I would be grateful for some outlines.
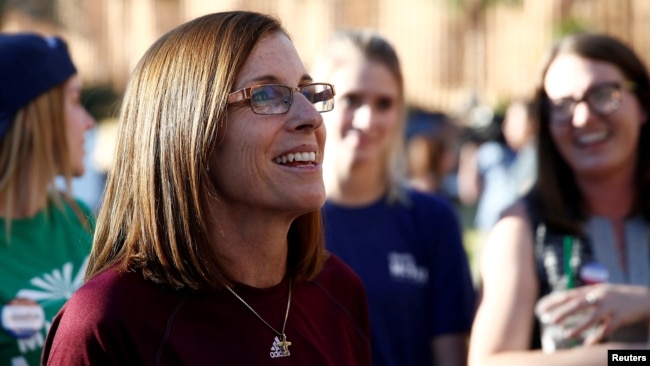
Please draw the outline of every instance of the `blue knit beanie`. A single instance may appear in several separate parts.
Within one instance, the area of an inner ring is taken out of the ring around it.
[[[65,42],[57,37],[44,37],[36,34],[24,33],[15,33],[13,34],[0,34],[0,139],[4,136],[11,125],[17,112],[31,101],[52,88],[64,82],[77,72],[71,59]]]

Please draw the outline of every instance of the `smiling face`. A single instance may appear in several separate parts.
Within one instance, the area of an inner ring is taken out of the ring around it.
[[[82,104],[80,99],[81,93],[81,83],[78,75],[73,75],[64,85],[64,107],[66,119],[68,148],[72,175],[77,177],[83,175],[85,170],[84,163],[85,150],[84,149],[84,139],[85,133],[94,126],[95,121]]]
[[[332,69],[329,80],[336,86],[335,110],[324,116],[329,135],[327,145],[329,162],[335,161],[342,169],[347,169],[356,165],[373,165],[380,169],[386,165],[386,161],[393,139],[398,132],[400,117],[400,94],[398,82],[390,71],[384,64],[359,57],[351,59]]]
[[[634,169],[641,125],[645,122],[645,116],[635,95],[631,91],[621,88],[620,108],[606,114],[598,114],[583,101],[576,105],[571,118],[565,122],[553,121],[553,113],[550,114],[550,130],[552,138],[560,153],[574,171],[577,177],[596,177],[622,170],[630,171]],[[561,54],[551,63],[544,79],[544,88],[552,104],[566,98],[581,100],[588,91],[599,85],[612,82],[624,83],[625,79],[622,72],[613,64],[588,59],[572,54]]]
[[[292,104],[286,114],[270,115],[255,115],[248,104],[233,104],[228,107],[228,117],[211,161],[210,172],[220,198],[220,202],[232,209],[281,211],[295,216],[318,210],[324,201],[325,197],[321,166],[325,139],[325,130],[321,116],[307,99],[298,92],[294,92]],[[291,41],[283,33],[272,33],[262,38],[254,48],[236,79],[233,91],[260,84],[282,84],[293,88],[306,85],[312,82]]]

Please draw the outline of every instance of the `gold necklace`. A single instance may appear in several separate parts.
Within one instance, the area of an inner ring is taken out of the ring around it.
[[[288,348],[292,343],[288,341],[285,332],[285,328],[287,321],[290,308],[291,301],[292,287],[292,282],[289,278],[289,292],[286,310],[281,332],[279,332],[274,328],[265,320],[242,298],[229,286],[225,287],[239,300],[260,320],[271,330],[277,335],[279,336],[281,340],[278,345],[282,350],[284,356],[290,355]]]

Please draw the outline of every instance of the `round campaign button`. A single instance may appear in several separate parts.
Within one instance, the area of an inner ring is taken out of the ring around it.
[[[11,336],[18,339],[27,338],[32,336],[43,328],[45,320],[45,316],[43,308],[37,303],[31,300],[25,299],[14,299],[2,307],[1,316],[1,320],[2,328]]]
[[[598,262],[589,262],[584,265],[580,270],[580,277],[585,285],[589,285],[594,284],[603,283],[607,282],[608,278],[608,272],[606,268],[602,264]]]

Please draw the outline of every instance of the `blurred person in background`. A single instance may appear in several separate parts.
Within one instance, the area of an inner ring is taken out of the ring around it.
[[[441,197],[416,191],[406,186],[404,141],[405,109],[403,78],[395,50],[385,39],[369,30],[340,30],[326,43],[313,68],[314,75],[336,85],[336,108],[324,117],[328,135],[325,152],[324,172],[327,200],[323,208],[327,248],[348,263],[362,278],[367,289],[372,333],[372,356],[374,365],[466,365],[466,344],[475,306],[471,279],[461,237],[460,226],[452,205]]]
[[[52,323],[42,362],[52,365],[289,365],[370,365],[370,339],[366,295],[360,278],[341,260],[325,251],[320,209],[326,197],[321,169],[326,134],[321,113],[332,110],[335,91],[330,84],[313,82],[285,29],[276,18],[254,12],[234,11],[206,15],[180,25],[156,41],[138,63],[127,86],[122,108],[114,162],[108,177],[105,198],[100,209],[85,285],[70,299]]]
[[[475,285],[480,292],[481,283],[478,268],[487,234],[505,209],[528,191],[531,187],[536,175],[536,125],[534,119],[534,105],[530,99],[518,98],[509,103],[502,122],[494,119],[492,129],[486,129],[485,133],[496,130],[496,136],[481,142],[467,141],[462,144],[459,157],[457,187],[459,199],[463,208],[475,208],[473,215],[466,216],[466,245],[473,254],[471,266]]]
[[[63,304],[82,283],[92,239],[92,216],[87,206],[72,196],[70,180],[84,174],[84,134],[94,126],[94,120],[80,102],[81,82],[64,41],[57,37],[46,37],[29,33],[0,34],[0,303],[1,308],[0,353],[0,365],[39,365],[46,332],[54,316]],[[63,192],[56,187],[54,179],[61,175],[67,184]]]
[[[513,101],[509,104],[500,127],[500,137],[494,140],[483,142],[477,146],[469,144],[462,150],[459,168],[459,196],[462,202],[467,205],[477,204],[474,226],[480,233],[486,234],[497,221],[501,212],[518,198],[529,190],[536,177],[536,148],[535,144],[536,126],[534,119],[533,103],[527,99],[521,98]]]
[[[650,135],[648,120],[650,109],[650,81],[646,67],[632,49],[620,41],[607,35],[585,33],[568,36],[558,41],[544,58],[536,92],[539,126],[538,154],[539,172],[532,191],[507,210],[489,234],[481,261],[483,296],[472,331],[470,346],[470,365],[530,365],[608,365],[608,349],[647,348],[650,313],[650,187]],[[563,329],[561,340],[572,340],[580,347],[542,351],[540,346],[553,345],[541,331],[547,327],[561,325],[568,319],[578,317],[577,323]],[[542,325],[535,315],[536,305],[545,314]],[[551,293],[550,300],[538,305],[538,300]],[[592,329],[585,339],[580,339],[586,329]]]
[[[415,189],[424,192],[436,193],[455,200],[457,193],[450,183],[455,181],[452,176],[455,172],[457,164],[457,150],[456,145],[459,140],[459,128],[445,117],[440,117],[439,120],[432,119],[426,120],[433,125],[421,130],[412,131],[406,142],[408,183]]]
[[[105,178],[105,171],[101,170],[94,157],[105,152],[97,151],[98,132],[98,128],[93,128],[86,132],[84,146],[85,156],[84,160],[85,172],[82,176],[74,177],[71,181],[71,190],[75,193],[75,197],[87,205],[91,211],[95,216],[100,206]],[[59,188],[64,189],[66,182],[64,177],[58,177],[56,183]]]

